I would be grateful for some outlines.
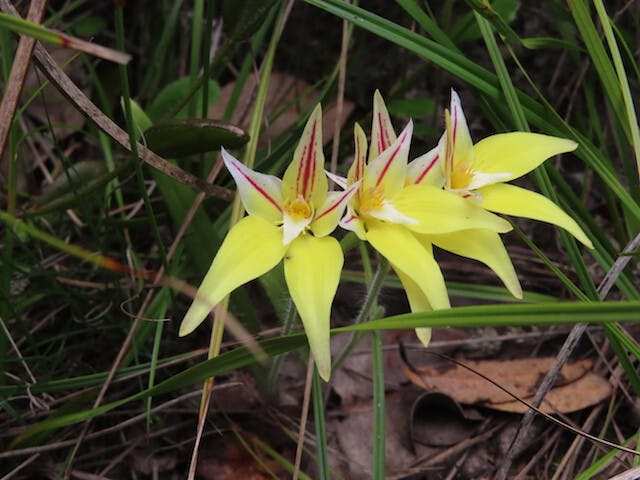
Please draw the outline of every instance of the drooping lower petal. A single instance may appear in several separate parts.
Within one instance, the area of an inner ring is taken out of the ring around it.
[[[292,242],[285,257],[284,266],[286,282],[303,324],[320,376],[326,381],[330,379],[331,367],[330,336],[329,334],[331,306],[339,281],[343,263],[343,254],[338,241],[332,237],[316,238],[310,235],[303,235]]]
[[[553,224],[565,229],[588,248],[593,248],[592,243],[575,221],[549,199],[537,193],[509,184],[495,184],[478,190],[480,206],[492,211],[505,214],[535,219]]]
[[[432,243],[441,248],[461,256],[477,260],[485,264],[497,274],[514,297],[522,299],[522,290],[516,273],[509,256],[498,234],[492,231],[477,229],[444,234],[426,236]]]
[[[275,224],[282,222],[282,210],[283,200],[282,195],[281,180],[274,176],[264,174],[251,170],[230,154],[224,148],[220,148],[223,160],[228,170],[233,177],[238,187],[238,191],[245,209],[249,214],[258,216]]]
[[[418,285],[400,270],[394,267],[394,271],[400,280],[406,293],[410,306],[412,312],[432,311],[432,309],[427,298]],[[415,329],[416,334],[418,338],[426,348],[430,342],[432,331],[431,327],[420,327]]]
[[[322,111],[319,103],[310,115],[299,143],[295,150],[293,160],[285,172],[282,181],[282,192],[285,199],[292,199],[301,198],[317,209],[324,201],[327,193],[328,183],[324,170],[324,156],[322,148]]]
[[[280,262],[284,256],[286,249],[282,241],[282,229],[257,216],[250,215],[240,220],[229,232],[216,255],[210,268],[199,288],[196,297],[180,325],[179,335],[184,336],[190,333],[201,323],[216,304],[237,287],[267,272]]]
[[[396,135],[390,120],[388,111],[382,96],[377,89],[374,94],[373,109],[371,144],[369,151],[369,163],[376,158],[392,144],[396,141]]]
[[[348,203],[360,186],[360,182],[355,183],[357,184],[352,185],[344,191],[338,192],[329,192],[324,203],[317,211],[310,227],[316,237],[322,237],[330,234],[337,226],[343,214]]]
[[[527,132],[512,132],[489,136],[478,142],[474,147],[475,156],[470,168],[479,173],[467,188],[474,189],[500,182],[506,182],[519,177],[533,170],[549,158],[555,155],[575,150],[578,144],[571,140]]]
[[[425,296],[432,309],[444,309],[450,307],[447,291],[441,271],[430,250],[417,239],[412,232],[403,227],[382,222],[372,221],[367,223],[368,229],[366,237],[373,247],[389,260],[396,270],[401,272],[413,281]]]
[[[407,227],[418,233],[445,233],[476,228],[486,229],[501,233],[509,231],[513,228],[507,221],[479,207],[472,201],[465,199],[454,193],[424,185],[412,185],[406,187],[390,200],[393,206],[401,213],[417,221],[417,224],[408,224]]]

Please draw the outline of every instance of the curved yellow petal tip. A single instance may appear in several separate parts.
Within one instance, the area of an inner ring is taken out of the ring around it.
[[[306,234],[297,238],[291,243],[284,260],[284,268],[285,278],[289,291],[303,324],[306,335],[320,375],[325,380],[329,379],[331,370],[330,327],[331,305],[337,289],[343,264],[343,254],[339,243],[335,238],[327,236],[319,238]]]
[[[315,364],[319,374],[322,379],[326,382],[330,382],[331,372],[331,363],[330,358],[326,359],[318,358],[314,357]]]
[[[432,329],[429,327],[424,327],[422,328],[417,328],[416,327],[415,332],[418,338],[423,345],[424,347],[428,347],[432,337]]]

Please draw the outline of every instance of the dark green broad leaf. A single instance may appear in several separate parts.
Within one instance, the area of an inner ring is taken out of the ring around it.
[[[151,121],[156,122],[165,117],[168,111],[180,100],[191,91],[193,84],[193,80],[189,77],[183,77],[169,83],[165,86],[145,109]],[[177,118],[187,118],[189,110],[198,112],[202,112],[203,100],[201,93],[193,96],[189,102],[176,114]],[[220,88],[217,82],[213,80],[208,80],[208,90],[207,107],[209,107],[218,99],[220,92]]]
[[[248,141],[249,137],[245,131],[236,126],[211,119],[174,119],[151,126],[144,133],[148,147],[159,155],[168,158],[176,158],[219,150],[221,146],[230,149],[238,148],[242,146]]]
[[[222,14],[224,27],[228,35],[237,41],[242,41],[251,37],[260,27],[266,18],[271,8],[276,2],[275,0],[228,0],[222,3]]]

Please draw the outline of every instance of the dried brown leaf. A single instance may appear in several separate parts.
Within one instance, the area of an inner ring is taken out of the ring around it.
[[[418,367],[415,372],[408,369],[404,370],[405,375],[415,384],[428,391],[437,391],[447,394],[462,404],[479,404],[497,410],[522,413],[527,410],[526,405],[516,401],[508,394],[469,369],[474,370],[489,378],[513,394],[525,400],[532,398],[541,380],[556,360],[552,357],[509,360],[470,361],[465,363],[470,369],[455,365],[443,371],[430,366]],[[610,388],[605,379],[589,372],[593,363],[586,359],[564,365],[554,387],[548,395],[541,408],[546,413],[562,412],[569,413],[598,403],[610,395]]]

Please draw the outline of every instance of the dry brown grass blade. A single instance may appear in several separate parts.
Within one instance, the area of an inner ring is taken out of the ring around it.
[[[25,36],[21,36],[16,52],[8,80],[5,89],[0,106],[0,118],[4,119],[0,124],[0,158],[2,157],[8,136],[11,129],[18,101],[23,88],[26,76],[35,45],[35,39]],[[40,23],[42,19],[46,8],[47,0],[33,0],[30,5],[27,17],[29,21]],[[15,205],[8,205],[8,211],[13,212]]]
[[[39,67],[48,79],[70,102],[76,108],[89,120],[127,150],[131,150],[128,133],[119,127],[96,106],[73,82],[61,69],[42,45],[38,42],[35,47],[35,59]],[[202,191],[210,195],[229,201],[233,199],[233,192],[225,188],[209,184],[188,172],[170,163],[138,142],[137,147],[140,158],[148,164],[179,182],[187,185],[198,191]],[[8,0],[0,0],[0,8],[3,12],[15,15],[19,14]]]

